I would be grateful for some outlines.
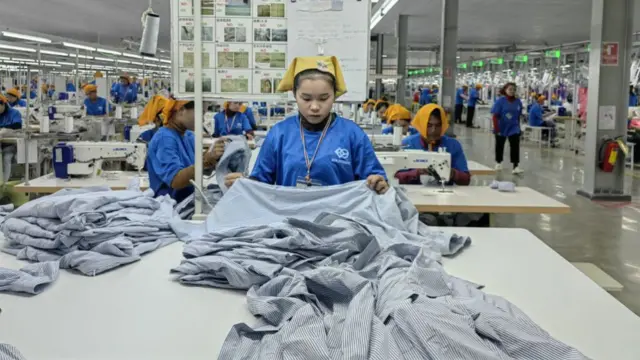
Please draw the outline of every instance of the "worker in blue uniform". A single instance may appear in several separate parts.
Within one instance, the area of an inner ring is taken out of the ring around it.
[[[476,105],[478,102],[483,103],[480,99],[480,91],[483,87],[482,84],[476,84],[475,87],[470,90],[467,103],[467,112],[466,127],[471,128],[473,127],[473,120],[475,112]]]
[[[55,86],[54,84],[50,84],[48,89],[47,92],[47,97],[52,100],[55,94]]]
[[[554,121],[550,120],[544,120],[543,115],[543,106],[546,99],[542,94],[537,99],[536,103],[533,104],[529,112],[529,125],[535,127],[546,127],[550,128],[551,134],[546,135],[551,137],[552,142],[554,142],[556,137],[556,125]]]
[[[27,92],[29,95],[29,99],[34,99],[38,96],[37,95],[36,91],[32,89],[28,89],[27,86],[23,85],[22,88],[22,99],[27,99]]]
[[[0,133],[8,131],[4,129],[11,129],[16,130],[22,128],[22,118],[20,112],[9,105],[9,100],[4,96],[0,94]],[[2,150],[3,162],[3,179],[5,184],[10,179],[11,171],[11,164],[12,160],[15,155],[17,148],[15,144],[1,144],[0,146]]]
[[[509,141],[510,149],[510,159],[513,165],[513,174],[520,174],[524,171],[519,167],[520,158],[520,136],[521,132],[520,125],[520,117],[522,113],[523,107],[521,100],[515,96],[516,90],[516,83],[510,82],[503,86],[500,91],[502,95],[495,103],[492,110],[493,121],[495,138],[496,138],[495,149],[496,170],[501,170],[504,152],[504,148],[507,140]]]
[[[410,126],[411,120],[411,112],[403,106],[399,104],[392,104],[386,112],[387,124],[390,125],[382,130],[382,134],[393,134],[395,127],[402,127],[402,135],[412,134],[416,134],[418,131],[414,128]]]
[[[462,123],[462,116],[464,105],[464,101],[468,100],[468,85],[463,85],[462,87],[456,90],[455,103],[455,113],[454,111],[455,119],[455,123]]]
[[[636,93],[635,89],[633,85],[630,85],[629,94],[629,105],[630,107],[634,107],[638,106],[638,97]]]
[[[335,99],[347,92],[344,77],[338,61],[336,57],[317,56],[319,57],[298,57],[293,60],[278,87],[278,91],[283,92],[292,90],[300,112],[276,124],[269,132],[262,146],[251,176],[255,180],[270,184],[303,188],[314,186],[325,186],[342,184],[358,180],[366,180],[369,187],[379,193],[385,193],[388,189],[385,172],[375,154],[372,144],[364,132],[358,125],[331,112]],[[226,175],[225,185],[230,186],[244,175],[237,173]]]
[[[562,101],[558,99],[558,95],[556,94],[552,94],[551,99],[550,105],[555,106],[562,106]]]
[[[213,137],[217,137],[229,135],[244,135],[249,139],[253,139],[253,129],[246,115],[240,111],[242,105],[238,102],[224,102],[222,110],[214,115],[213,120],[213,128],[214,130]]]
[[[421,108],[412,121],[412,126],[417,129],[418,133],[407,137],[403,140],[402,144],[405,149],[410,149],[430,151],[437,151],[442,148],[451,154],[451,171],[449,184],[464,185],[469,185],[471,177],[468,167],[467,160],[461,145],[457,139],[446,136],[445,133],[449,126],[448,118],[443,108],[435,104],[428,104]],[[415,169],[407,171],[401,171],[394,175],[401,184],[420,184],[420,176],[427,175],[434,177],[434,171],[431,169]]]
[[[257,130],[257,124],[253,112],[252,108],[244,104],[242,104],[239,111],[246,116],[253,131]]]
[[[195,137],[193,132],[195,124],[195,116],[194,111],[195,105],[193,101],[179,101],[168,98],[163,107],[162,114],[164,125],[156,132],[148,146],[146,165],[149,176],[150,186],[156,196],[169,195],[178,202],[182,201],[192,193],[194,189],[190,182],[195,177]],[[225,139],[221,138],[216,142],[212,151],[205,151],[203,155],[203,168],[208,169],[214,168],[224,152]]]
[[[421,90],[419,101],[419,105],[422,106],[433,103],[432,102],[431,88],[426,87],[425,88]]]
[[[68,80],[66,86],[66,92],[76,92],[76,87],[73,82],[72,80]]]
[[[97,86],[90,84],[85,86],[83,90],[87,96],[84,101],[84,106],[86,110],[86,114],[89,116],[104,116],[108,115],[111,110],[110,106],[105,98],[99,97],[97,94]]]
[[[138,91],[137,84],[133,83],[131,79],[128,75],[120,75],[120,81],[113,89],[114,103],[135,103],[137,100],[137,95]]]
[[[12,107],[26,107],[27,105],[26,101],[20,98],[23,96],[18,88],[13,88],[8,90],[6,94],[6,98],[8,99],[8,104]]]

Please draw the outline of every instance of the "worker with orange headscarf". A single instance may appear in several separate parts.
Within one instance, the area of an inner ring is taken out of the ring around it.
[[[132,81],[131,77],[126,74],[120,75],[120,83],[116,84],[112,91],[115,103],[136,103],[137,99],[138,88],[136,83]]]
[[[546,96],[540,95],[537,99],[537,103],[533,104],[529,112],[529,125],[533,127],[545,127],[550,128],[551,134],[546,134],[551,136],[552,142],[555,141],[556,135],[556,126],[554,120],[544,120],[543,116],[544,112],[543,108],[546,100]]]
[[[417,130],[418,134],[412,135],[404,139],[402,143],[403,148],[430,151],[438,151],[441,147],[451,154],[451,172],[449,184],[464,185],[469,185],[471,177],[468,167],[467,160],[459,140],[446,136],[445,133],[449,126],[448,118],[444,110],[441,106],[434,104],[429,104],[422,107],[413,119],[412,124]],[[428,175],[433,176],[431,169],[415,169],[407,171],[400,171],[395,175],[401,184],[420,184],[420,175]]]
[[[213,137],[217,137],[229,135],[244,135],[249,139],[253,139],[253,128],[247,116],[243,113],[242,109],[243,105],[239,102],[231,101],[224,102],[222,111],[214,115],[213,122],[213,128],[214,130]]]
[[[382,134],[393,134],[394,130],[394,127],[401,127],[403,135],[411,134],[412,135],[418,133],[417,129],[410,127],[411,119],[411,112],[403,106],[398,104],[392,104],[386,112],[387,124],[392,125],[387,127],[382,130]]]
[[[168,99],[163,105],[162,116],[165,125],[158,130],[149,143],[146,164],[149,176],[150,188],[155,192],[155,196],[169,195],[178,202],[182,201],[192,193],[194,189],[190,182],[195,177],[195,151],[200,151],[200,146],[196,150],[195,137],[193,132],[195,125],[194,102]],[[208,151],[203,154],[203,164],[205,169],[215,168],[224,151],[225,138],[221,138],[216,142],[212,151]]]
[[[17,88],[12,88],[7,91],[6,96],[6,97],[8,101],[8,105],[12,107],[26,107],[27,105],[25,100],[21,99],[22,95],[19,89]]]
[[[83,89],[85,93],[86,97],[84,101],[84,107],[88,116],[103,116],[107,115],[111,110],[107,100],[97,95],[97,86],[90,84],[89,85],[85,85]]]

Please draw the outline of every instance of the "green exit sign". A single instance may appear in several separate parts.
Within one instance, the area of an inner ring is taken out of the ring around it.
[[[587,44],[587,45],[586,49],[589,53],[591,49],[591,44],[589,44],[591,43]]]
[[[496,64],[499,65],[503,64],[504,62],[503,58],[495,58],[490,60],[490,63],[496,65]]]
[[[472,64],[473,67],[482,67],[484,66],[484,62],[481,60],[477,60],[479,61],[473,61]]]
[[[514,59],[515,62],[519,62],[524,63],[528,62],[528,56],[526,55],[516,55]]]
[[[458,64],[458,68],[463,69],[467,69],[467,63],[461,63],[463,64]]]
[[[545,52],[545,57],[550,58],[560,58],[561,56],[561,51],[559,50],[551,50]]]

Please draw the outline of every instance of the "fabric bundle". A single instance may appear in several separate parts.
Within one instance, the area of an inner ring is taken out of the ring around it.
[[[454,255],[470,243],[470,239],[430,229],[419,221],[417,211],[402,191],[392,188],[384,195],[376,195],[363,181],[337,186],[302,189],[276,187],[243,179],[236,182],[209,215],[204,226],[175,223],[175,231],[187,242],[183,252],[186,259],[171,272],[184,284],[247,290],[247,307],[257,318],[256,325],[238,324],[230,330],[218,359],[344,359],[585,359],[578,351],[554,339],[517,308],[501,298],[484,294],[477,285],[446,274],[440,262],[442,256]]]
[[[0,291],[7,291],[37,294],[58,277],[58,268],[75,270],[85,275],[94,276],[117,267],[140,260],[141,256],[178,240],[168,223],[179,219],[173,210],[174,200],[168,197],[153,198],[152,191],[143,192],[130,190],[112,191],[105,186],[80,189],[65,189],[51,195],[28,202],[9,214],[0,227],[5,237],[3,252],[13,255],[18,259],[34,262],[20,270],[0,269]]]
[[[502,181],[492,180],[494,181],[490,184],[490,188],[502,192],[516,192],[516,187],[515,183],[507,181]]]

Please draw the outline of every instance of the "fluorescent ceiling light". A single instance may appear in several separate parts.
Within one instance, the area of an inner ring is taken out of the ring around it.
[[[115,60],[110,58],[94,57],[94,60],[99,61],[114,62]]]
[[[0,60],[10,60],[10,58],[8,57],[0,57]]]
[[[97,51],[102,53],[114,55],[118,55],[119,56],[123,54],[120,52],[115,51],[106,49],[97,48]]]
[[[82,55],[78,54],[77,56],[78,58],[87,59],[92,59],[94,58],[90,56]]]
[[[13,58],[11,59],[15,61],[28,62],[34,62],[36,61],[32,59],[22,58]]]
[[[97,50],[95,48],[83,45],[66,42],[62,42],[62,44],[63,46],[68,47],[85,50],[89,51],[93,51]]]
[[[40,53],[44,54],[60,56],[69,56],[69,54],[64,52],[55,51],[47,50],[40,50]]]
[[[51,64],[56,64],[56,61],[44,60],[40,60],[40,63]]]
[[[135,65],[144,66],[144,64],[139,62],[131,62],[131,64]]]
[[[2,44],[0,44],[0,48],[4,49],[15,50],[20,51],[31,52],[35,53],[37,51],[34,49],[17,46]]]
[[[58,62],[58,64],[62,65],[71,66],[75,66],[75,64],[74,63],[66,62]]]
[[[133,58],[142,59],[142,56],[134,54],[128,53],[122,53],[123,56]]]
[[[171,60],[165,59],[159,59],[160,62],[171,64]]]
[[[51,67],[61,67],[61,65],[57,64],[45,64],[42,66]]]
[[[132,61],[124,60],[118,60],[119,63],[128,64],[132,63],[130,62]]]
[[[156,58],[150,57],[143,57],[144,60],[149,61],[159,62],[161,60]]]
[[[2,31],[2,35],[6,37],[14,38],[44,43],[50,43],[53,42],[49,39],[40,37],[21,34],[11,32],[7,31]]]

